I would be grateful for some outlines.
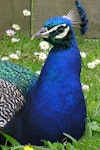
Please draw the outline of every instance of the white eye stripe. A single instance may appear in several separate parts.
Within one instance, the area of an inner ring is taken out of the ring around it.
[[[57,28],[61,26],[66,27],[66,24],[61,24],[56,26],[55,26],[46,32],[41,34],[43,35],[48,34],[52,32],[57,30]]]
[[[57,30],[57,28],[62,26],[65,27],[67,25],[65,24],[61,24],[56,26],[55,26],[49,30],[49,34],[50,33]]]
[[[60,34],[55,36],[55,39],[61,39],[65,37],[68,33],[70,29],[69,25],[67,28],[66,27],[64,32]]]

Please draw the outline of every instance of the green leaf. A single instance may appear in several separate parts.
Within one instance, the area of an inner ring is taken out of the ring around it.
[[[9,135],[6,134],[2,132],[0,132],[7,140],[8,141],[10,142],[12,146],[17,146],[21,145],[19,142]]]
[[[77,143],[77,142],[73,137],[66,133],[62,133],[68,138],[71,139],[73,143]]]
[[[88,124],[89,128],[94,131],[100,131],[100,124],[98,122],[94,121],[89,123]]]
[[[30,146],[34,148],[34,150],[51,150],[48,148],[36,146]],[[51,149],[54,150],[57,150],[55,149]]]
[[[0,145],[1,149],[4,150],[9,150],[9,147],[5,145]]]

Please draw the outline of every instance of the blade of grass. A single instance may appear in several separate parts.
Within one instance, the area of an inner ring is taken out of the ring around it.
[[[21,145],[19,142],[9,135],[6,134],[2,132],[0,132],[7,140],[7,141],[11,143],[12,146],[17,146]]]

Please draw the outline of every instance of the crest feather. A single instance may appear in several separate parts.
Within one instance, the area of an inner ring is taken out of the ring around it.
[[[76,27],[78,25],[80,25],[80,30],[82,34],[85,34],[86,30],[87,32],[88,26],[88,21],[85,9],[83,7],[79,1],[77,0],[75,0],[75,3],[77,5],[73,7],[66,16],[62,16],[70,20],[71,21],[73,26]]]

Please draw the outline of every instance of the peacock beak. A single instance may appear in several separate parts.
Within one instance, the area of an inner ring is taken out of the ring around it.
[[[48,38],[49,33],[47,28],[46,27],[42,27],[38,32],[33,35],[31,39],[33,40],[35,38],[42,38],[40,37],[44,38]]]

